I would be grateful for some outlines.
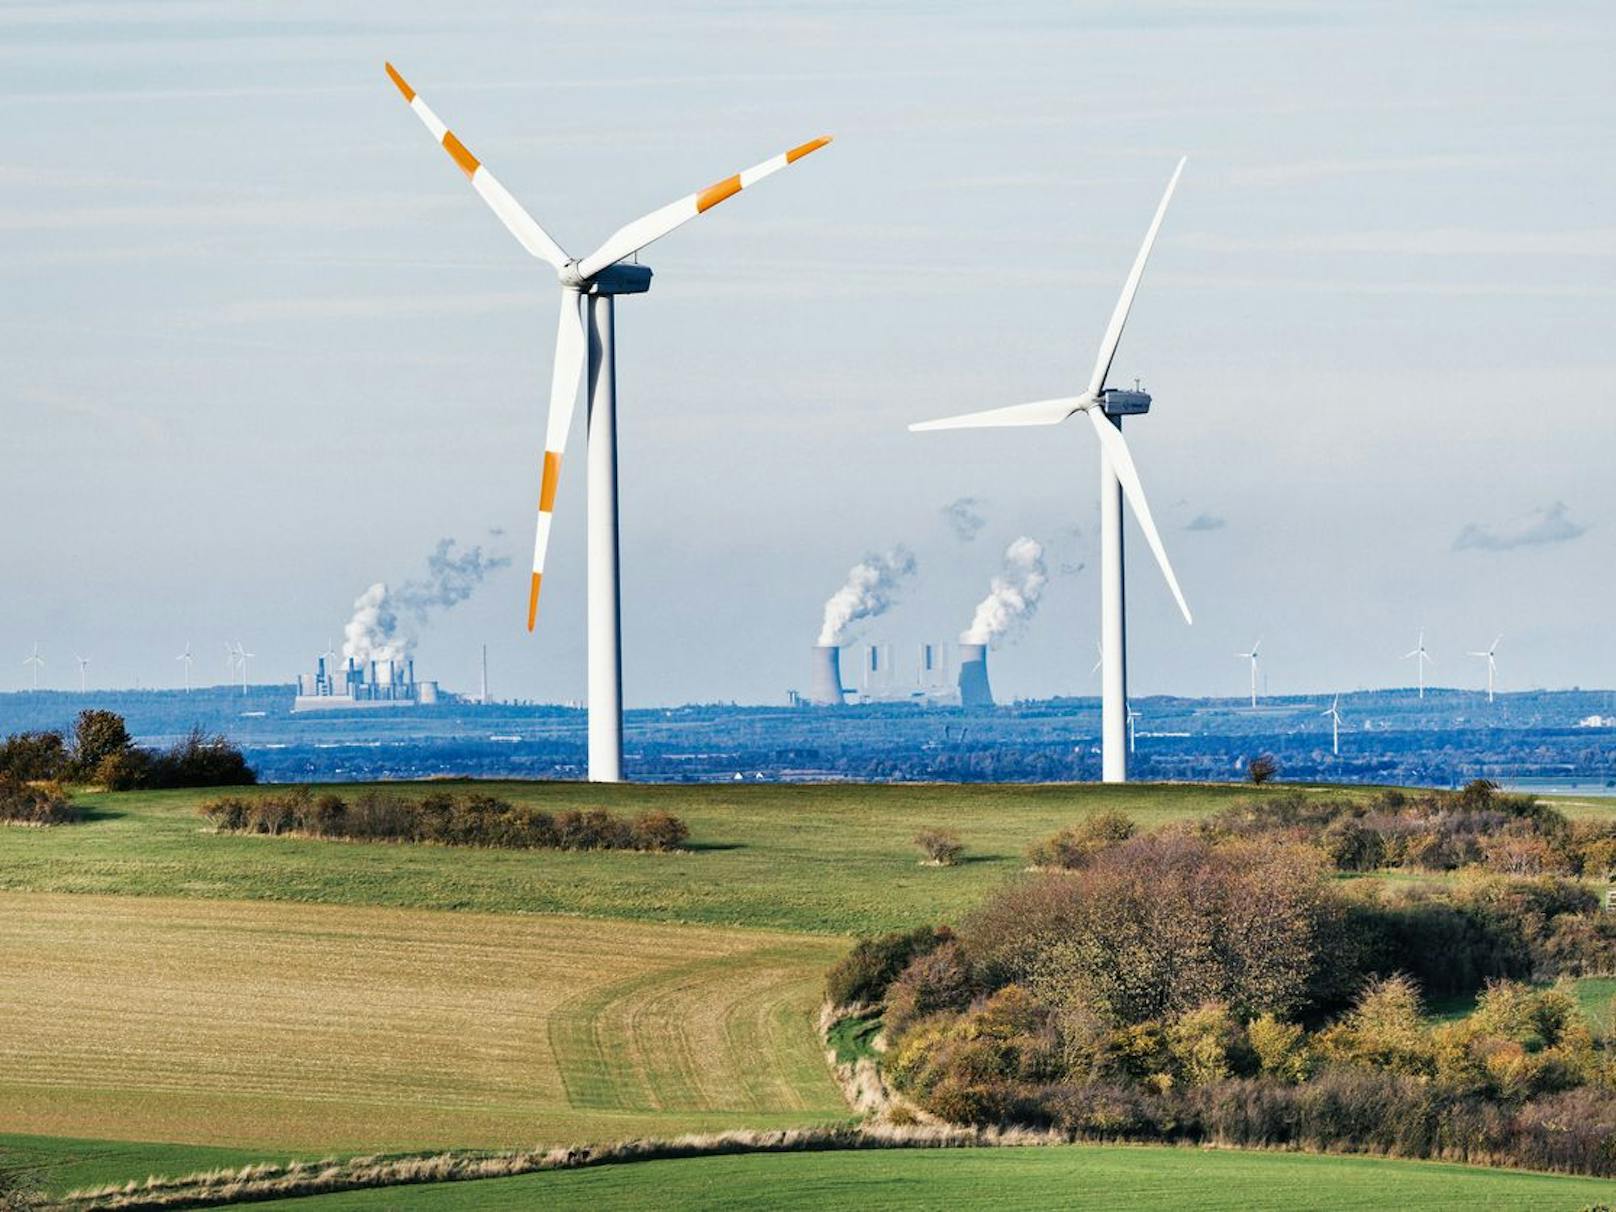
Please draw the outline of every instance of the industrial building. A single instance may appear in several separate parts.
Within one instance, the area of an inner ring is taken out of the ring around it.
[[[298,675],[298,691],[292,710],[298,712],[317,710],[396,708],[436,704],[440,692],[436,681],[416,682],[412,659],[360,662],[350,657],[340,666],[335,665],[335,654],[329,652],[317,658],[315,672]]]
[[[957,683],[949,677],[949,649],[942,643],[926,642],[918,644],[913,678],[904,677],[894,661],[891,644],[867,644],[859,647],[859,684],[855,687],[844,686],[841,674],[841,647],[834,645],[816,645],[812,650],[808,693],[800,695],[794,690],[787,693],[792,705],[841,705],[853,700],[862,703],[912,702],[929,705],[993,706],[986,677],[986,645],[960,645],[960,677]]]

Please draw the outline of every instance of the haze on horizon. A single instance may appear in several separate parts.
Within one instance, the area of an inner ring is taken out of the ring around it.
[[[92,685],[179,685],[189,639],[199,682],[225,681],[224,642],[246,643],[255,680],[291,680],[341,629],[367,586],[412,578],[445,536],[514,558],[420,635],[419,675],[471,690],[485,642],[498,696],[574,700],[584,693],[583,424],[575,424],[537,635],[522,630],[557,292],[551,271],[522,253],[399,102],[380,65],[390,57],[469,146],[571,251],[584,252],[623,221],[825,130],[835,145],[650,249],[654,289],[618,308],[626,703],[708,700],[775,701],[804,680],[824,601],[863,555],[905,544],[919,565],[892,610],[857,632],[909,661],[919,640],[956,640],[1018,535],[1046,543],[1054,570],[1034,620],[992,659],[998,697],[1093,693],[1095,448],[1087,428],[913,435],[907,422],[1077,391],[1145,223],[1178,154],[1191,157],[1116,362],[1113,382],[1142,378],[1156,405],[1127,433],[1197,623],[1186,628],[1130,526],[1130,678],[1134,693],[1239,694],[1248,674],[1234,655],[1260,636],[1272,693],[1411,684],[1415,631],[1425,628],[1433,685],[1482,685],[1481,650],[1501,631],[1500,688],[1614,685],[1616,232],[1609,215],[1616,26],[1602,5],[1275,5],[1011,3],[970,15],[898,4],[616,5],[542,13],[527,5],[127,3],[0,4],[0,89],[9,129],[0,164],[0,417],[8,464],[0,485],[9,589],[0,598],[0,690],[27,686],[23,656],[39,641],[49,686],[77,687],[74,651],[90,656]],[[968,540],[944,508],[964,497],[982,523]]]

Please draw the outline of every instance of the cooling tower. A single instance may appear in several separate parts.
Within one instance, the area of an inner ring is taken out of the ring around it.
[[[807,700],[813,703],[825,705],[839,705],[845,703],[845,693],[840,679],[839,647],[834,645],[817,645],[812,649],[813,657]]]
[[[987,645],[964,643],[960,644],[959,687],[962,706],[966,708],[992,707],[993,700],[987,672]]]

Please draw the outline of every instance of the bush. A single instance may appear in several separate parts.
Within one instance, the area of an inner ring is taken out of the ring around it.
[[[1270,754],[1262,754],[1250,760],[1247,771],[1249,780],[1256,785],[1266,784],[1276,776],[1279,770],[1279,762]]]
[[[106,760],[118,757],[134,747],[123,717],[108,710],[87,709],[80,712],[74,725],[73,768],[78,777],[85,778],[95,775]]]
[[[933,828],[925,828],[915,835],[914,842],[922,851],[926,863],[939,866],[949,866],[956,864],[963,851],[963,846],[956,833],[948,830]]]
[[[1072,869],[1083,867],[1100,851],[1129,839],[1136,833],[1136,825],[1127,814],[1114,809],[1091,814],[1078,823],[1066,827],[1029,848],[1028,860],[1034,867]]]
[[[8,774],[0,773],[0,820],[33,825],[50,825],[76,822],[82,819],[82,813],[72,804],[70,796],[58,782],[25,782]]]
[[[153,757],[150,751],[138,748],[127,748],[120,751],[106,754],[88,775],[93,782],[109,791],[120,791],[141,789],[151,785]]]
[[[641,849],[656,851],[672,851],[681,848],[688,838],[690,830],[681,819],[663,810],[658,809],[641,812],[634,820],[633,830],[636,846]]]
[[[61,733],[53,730],[10,734],[0,746],[0,776],[7,776],[20,781],[59,780],[65,778],[69,772],[70,763],[66,746]]]
[[[968,962],[958,942],[950,940],[917,955],[885,991],[883,1024],[889,1034],[896,1037],[914,1022],[940,1012],[964,1010],[970,1003],[975,989]]]
[[[915,930],[859,939],[850,953],[832,967],[827,976],[826,996],[833,1005],[840,1006],[880,1002],[884,998],[890,985],[916,956],[924,954],[953,939],[955,935],[946,927],[921,927]]]
[[[152,757],[147,785],[156,788],[171,788],[255,785],[257,778],[237,746],[222,735],[209,736],[196,727],[183,739],[167,750]]]

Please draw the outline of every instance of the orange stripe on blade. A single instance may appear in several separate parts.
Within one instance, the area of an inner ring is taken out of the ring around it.
[[[700,213],[721,202],[740,191],[742,187],[738,173],[703,190],[697,196],[697,211]]]
[[[541,512],[552,512],[558,485],[561,456],[558,452],[546,451],[544,455],[541,489],[538,507]]]
[[[538,572],[533,572],[531,577],[530,594],[527,621],[527,631],[532,632],[535,628],[542,575]]]
[[[790,150],[785,154],[788,165],[830,143],[832,138],[827,136],[817,138]]]
[[[403,96],[407,103],[413,101],[416,94],[392,64],[389,62],[384,64],[387,74]]]
[[[451,131],[446,131],[442,140],[444,148],[459,166],[468,178],[472,177],[480,166],[479,162]]]

